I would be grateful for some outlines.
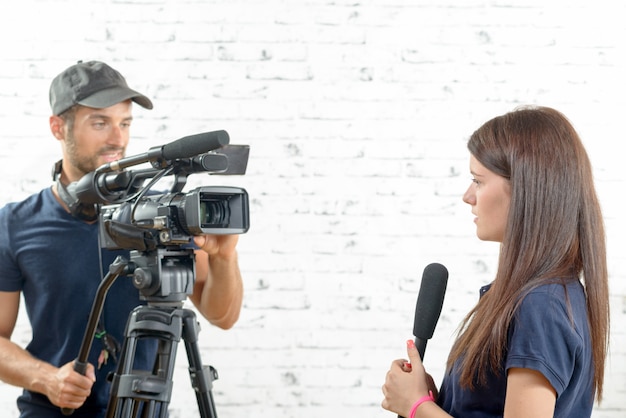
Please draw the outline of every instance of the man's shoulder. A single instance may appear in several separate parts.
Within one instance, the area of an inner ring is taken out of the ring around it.
[[[16,219],[15,217],[29,216],[44,209],[54,200],[54,196],[52,193],[51,188],[45,188],[38,192],[31,195],[20,201],[9,202],[0,209],[0,216],[6,216],[10,215],[12,219]]]

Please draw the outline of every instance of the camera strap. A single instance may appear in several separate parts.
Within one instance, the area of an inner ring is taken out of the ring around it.
[[[85,204],[81,202],[76,195],[75,191],[76,183],[72,183],[66,187],[62,183],[60,179],[62,170],[62,160],[58,160],[53,167],[53,179],[56,183],[57,188],[57,192],[62,201],[66,204],[70,211],[70,214],[77,219],[87,222],[95,222],[98,218],[98,213],[97,206],[92,204]]]

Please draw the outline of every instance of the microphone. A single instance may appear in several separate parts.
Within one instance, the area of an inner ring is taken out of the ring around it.
[[[448,270],[442,264],[436,263],[431,263],[424,268],[416,305],[413,332],[415,339],[415,345],[417,349],[421,360],[423,360],[427,342],[432,337],[442,309],[448,278]],[[397,418],[404,418],[400,414]]]
[[[167,144],[150,148],[147,152],[108,163],[98,168],[95,172],[103,173],[122,170],[128,167],[151,161],[164,160],[173,160],[193,157],[199,154],[203,154],[221,147],[229,143],[229,134],[223,130],[215,131],[186,136]]]
[[[147,175],[154,174],[154,169],[149,169],[134,173],[121,170],[139,164],[161,160],[171,161],[189,159],[187,174],[213,169],[215,171],[226,171],[228,167],[228,157],[220,154],[206,154],[210,151],[221,148],[229,143],[229,135],[225,130],[220,130],[187,136],[167,144],[150,148],[147,152],[128,157],[102,165],[96,170],[86,174],[72,186],[79,201],[85,204],[97,204],[109,202],[108,198],[127,190],[133,183],[142,174]]]
[[[226,131],[221,130],[205,133],[203,133],[187,136],[172,142],[161,147],[161,156],[166,160],[173,160],[183,158],[187,158],[206,153],[219,148],[229,143],[229,136]]]
[[[427,342],[432,337],[442,309],[448,278],[448,270],[441,264],[437,263],[433,263],[426,266],[424,270],[416,304],[413,332],[415,339],[415,345],[419,353],[421,359],[423,360]]]

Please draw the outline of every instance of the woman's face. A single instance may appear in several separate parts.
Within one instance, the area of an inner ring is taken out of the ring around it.
[[[476,215],[474,222],[477,228],[476,232],[479,239],[486,241],[502,242],[504,238],[511,197],[510,183],[508,179],[494,173],[486,168],[472,155],[470,155],[470,171],[473,177],[472,182],[463,197],[463,201],[472,207],[472,214]]]

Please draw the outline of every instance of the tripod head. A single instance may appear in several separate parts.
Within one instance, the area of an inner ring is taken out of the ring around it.
[[[139,290],[141,299],[147,301],[148,305],[167,307],[180,307],[187,296],[192,294],[195,281],[195,255],[193,249],[163,248],[158,248],[149,252],[131,251],[130,260],[135,266],[132,277],[133,285]]]

